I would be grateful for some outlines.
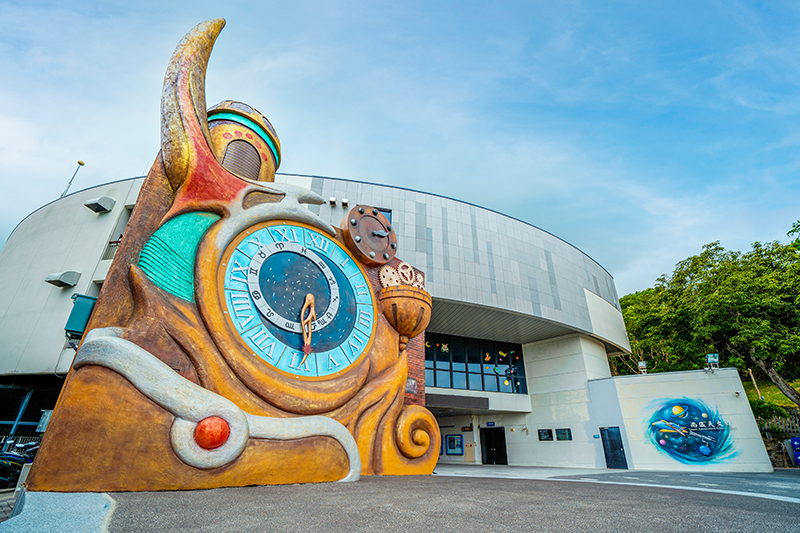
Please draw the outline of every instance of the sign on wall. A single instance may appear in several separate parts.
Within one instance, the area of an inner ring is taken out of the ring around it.
[[[647,413],[653,413],[646,420],[646,431],[652,444],[662,453],[684,464],[711,463],[727,462],[738,454],[730,433],[730,425],[726,423],[715,409],[707,406],[700,399],[683,398],[661,399],[650,403],[645,409]]]

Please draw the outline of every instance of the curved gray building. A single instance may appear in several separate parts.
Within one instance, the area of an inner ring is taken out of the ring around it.
[[[426,272],[426,288],[433,298],[434,308],[430,331],[512,342],[523,344],[575,333],[587,335],[602,342],[609,353],[630,350],[612,276],[590,257],[572,245],[541,229],[503,214],[453,199],[406,189],[330,178],[278,175],[275,181],[287,181],[306,186],[326,198],[336,198],[336,204],[310,207],[334,225],[338,225],[346,209],[341,207],[341,200],[380,207],[390,212],[398,235],[398,256]]]

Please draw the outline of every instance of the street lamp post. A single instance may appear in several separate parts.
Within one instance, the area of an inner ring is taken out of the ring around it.
[[[78,160],[77,162],[78,166],[76,169],[67,186],[59,198],[63,198],[67,193],[79,169],[83,166],[84,166],[84,162],[82,160]]]

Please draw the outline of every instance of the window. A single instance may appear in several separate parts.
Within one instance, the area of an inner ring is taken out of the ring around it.
[[[541,441],[553,441],[553,433],[552,429],[539,429],[538,432],[538,440]]]
[[[444,388],[462,389],[509,393],[527,394],[521,345],[432,333],[425,333],[425,355],[426,385]]]
[[[477,374],[469,373],[468,376],[468,385],[470,390],[483,390],[482,378],[481,374]]]

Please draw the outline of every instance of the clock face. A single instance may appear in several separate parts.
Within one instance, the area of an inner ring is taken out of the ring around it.
[[[252,354],[278,370],[303,378],[319,378],[339,374],[360,359],[366,351],[375,327],[375,304],[365,274],[347,251],[335,241],[316,230],[299,223],[273,223],[255,225],[234,239],[222,259],[221,272],[225,277],[220,289],[226,314],[241,341]],[[305,357],[301,313],[308,294],[314,295],[315,319],[310,322],[311,336],[310,353]]]
[[[341,229],[346,243],[349,248],[361,261],[371,266],[377,266],[385,264],[395,257],[397,246],[397,240],[396,235],[391,225],[384,215],[379,212],[376,208],[364,205],[358,205],[351,210],[342,222]]]

